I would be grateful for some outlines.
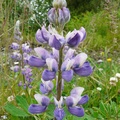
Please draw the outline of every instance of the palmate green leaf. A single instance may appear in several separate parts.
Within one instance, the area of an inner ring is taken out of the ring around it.
[[[22,117],[26,117],[30,115],[29,114],[22,110],[18,108],[12,104],[11,103],[7,103],[4,107],[7,112],[14,116]]]
[[[16,101],[21,108],[27,112],[28,112],[28,108],[29,106],[26,99],[24,97],[20,96],[16,96]]]

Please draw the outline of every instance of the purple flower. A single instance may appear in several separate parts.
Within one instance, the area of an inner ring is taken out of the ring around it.
[[[30,56],[30,58],[28,60],[28,64],[33,67],[42,67],[47,63],[45,61],[39,58],[34,56]]]
[[[40,85],[40,90],[42,94],[46,94],[52,91],[52,90],[54,86],[52,82],[53,81],[45,81],[42,79],[41,78],[42,83]]]
[[[34,95],[34,96],[36,100],[38,103],[39,104],[31,104],[28,109],[28,111],[32,114],[39,114],[45,111],[46,110],[48,105],[49,105],[50,101],[48,97],[43,95],[37,94]]]
[[[52,58],[47,58],[46,61],[46,63],[48,67],[48,69],[45,69],[42,74],[42,78],[46,81],[54,79],[56,77],[56,73],[58,70],[58,64],[56,60]]]
[[[73,70],[70,68],[72,67],[74,63],[74,59],[69,60],[71,59],[66,59],[63,63],[61,67],[62,74],[62,78],[66,81],[68,82],[72,80],[73,76]]]
[[[56,12],[55,8],[51,8],[48,12],[48,19],[50,23],[56,24],[56,20],[57,16],[56,17]]]
[[[68,8],[64,7],[62,9],[63,12],[64,22],[65,23],[69,22],[70,18],[70,12]]]
[[[57,34],[55,35],[51,35],[50,39],[49,40],[49,45],[57,50],[61,50],[59,49],[65,44],[65,40],[64,37],[61,36]]]
[[[68,46],[72,47],[76,47],[85,39],[86,33],[85,29],[83,27],[79,30],[75,30],[73,31],[68,33],[66,37],[67,42]]]
[[[10,69],[14,71],[15,72],[19,72],[20,71],[20,67],[16,65],[16,66],[11,67]]]
[[[65,55],[64,60],[68,59],[66,58],[72,59],[74,56],[75,50],[70,48]]]
[[[84,109],[82,107],[78,107],[77,106],[73,107],[68,107],[68,111],[72,114],[78,117],[83,117],[84,115]]]
[[[15,51],[16,52],[14,52],[11,54],[11,58],[15,60],[21,60],[22,57],[20,53]]]
[[[37,30],[35,37],[36,35],[36,40],[41,43],[48,43],[50,35],[50,33],[46,30],[47,29],[43,26],[41,30],[39,28],[38,31]]]
[[[89,98],[87,95],[83,96],[81,96],[81,95],[84,90],[85,89],[81,87],[77,87],[75,88],[71,91],[71,95],[66,98],[66,104],[68,107],[68,111],[72,114],[76,116],[80,117],[84,116],[84,109],[78,105],[86,104],[84,103],[88,102]]]
[[[37,55],[40,59],[45,60],[50,57],[51,57],[50,53],[45,49],[41,47],[36,47],[38,48],[34,48],[35,51]]]
[[[54,115],[57,120],[62,120],[64,118],[65,114],[65,113],[62,107],[63,103],[63,98],[62,95],[59,101],[55,98],[54,97],[55,106],[56,104],[56,109],[54,111]]]
[[[91,67],[89,62],[85,62],[81,67],[77,67],[73,69],[75,73],[79,75],[80,76],[85,77],[91,75],[93,71],[93,68]]]
[[[30,53],[31,49],[29,45],[28,46],[26,42],[25,44],[22,44],[22,51],[26,53]]]
[[[18,46],[20,45],[14,42],[11,44],[11,48],[14,50],[18,50],[20,46]]]
[[[29,59],[28,59],[28,63],[30,66],[33,66],[33,67],[43,67],[46,64],[46,60],[47,58],[52,57],[47,50],[45,50],[44,48],[38,47],[37,48],[34,48],[35,51],[38,57],[32,56],[29,57]],[[38,57],[40,57],[38,58]]]
[[[54,111],[54,117],[58,120],[63,120],[63,119],[65,115],[65,113],[63,109],[61,108],[56,108]]]
[[[83,53],[81,53],[79,54],[73,58],[75,61],[73,65],[73,71],[80,76],[88,76],[93,72],[93,68],[91,67],[89,62],[86,62],[87,56],[87,54]]]

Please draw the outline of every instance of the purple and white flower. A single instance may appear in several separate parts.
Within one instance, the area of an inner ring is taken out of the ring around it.
[[[40,29],[37,30],[35,37],[36,35],[36,40],[40,43],[48,43],[50,35],[50,33],[46,30],[47,29],[43,26],[40,31]]]
[[[68,107],[68,111],[72,114],[76,116],[80,117],[84,116],[84,109],[78,105],[86,104],[84,103],[88,102],[89,98],[87,95],[81,96],[81,95],[84,90],[85,89],[81,87],[78,87],[74,88],[71,92],[70,97],[69,95],[66,99],[66,104]]]
[[[53,81],[45,81],[42,79],[41,78],[42,83],[40,85],[40,92],[43,94],[47,94],[52,91],[52,90],[54,86],[55,85],[51,82]]]
[[[46,63],[48,67],[48,69],[45,69],[42,74],[42,78],[46,81],[54,79],[56,77],[56,73],[58,70],[58,65],[57,61],[53,58],[47,58],[46,61]]]
[[[47,96],[46,96],[39,94],[35,94],[34,97],[38,103],[39,104],[31,104],[28,109],[28,111],[32,114],[38,114],[42,113],[46,111],[48,104],[49,106],[50,100]]]

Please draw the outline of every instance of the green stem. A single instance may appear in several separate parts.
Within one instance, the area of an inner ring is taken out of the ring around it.
[[[62,74],[61,70],[62,60],[63,55],[62,52],[63,48],[62,47],[59,51],[59,61],[58,70],[58,74],[57,87],[57,100],[59,101],[61,97],[62,91],[61,93],[62,80]]]

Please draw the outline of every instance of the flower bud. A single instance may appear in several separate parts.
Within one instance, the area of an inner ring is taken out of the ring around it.
[[[53,7],[58,8],[66,7],[67,5],[67,4],[66,0],[53,0],[53,4],[52,2],[53,6]]]

